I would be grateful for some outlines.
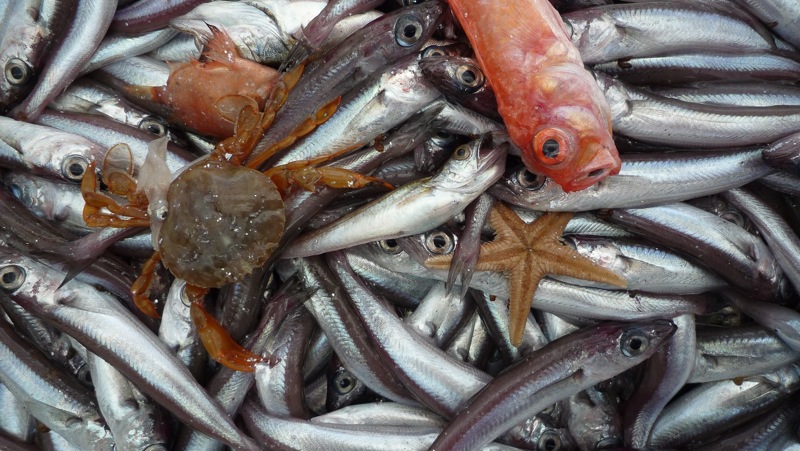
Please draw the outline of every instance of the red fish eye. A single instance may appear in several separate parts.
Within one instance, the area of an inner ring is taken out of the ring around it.
[[[553,139],[548,139],[543,145],[542,150],[542,154],[547,158],[554,159],[558,157],[559,151],[559,142]]]
[[[534,137],[533,150],[536,160],[545,165],[555,165],[565,161],[570,153],[570,141],[568,135],[561,130],[556,128],[546,128],[538,131]]]

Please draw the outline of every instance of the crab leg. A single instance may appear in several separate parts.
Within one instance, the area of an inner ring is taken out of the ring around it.
[[[280,191],[285,192],[291,185],[299,185],[309,191],[315,191],[316,184],[320,182],[332,188],[360,188],[372,183],[381,184],[388,189],[395,189],[392,185],[377,178],[363,175],[347,169],[336,167],[328,167],[316,168],[317,165],[334,159],[354,149],[348,148],[335,153],[310,160],[301,160],[273,167],[263,172],[266,176],[270,177]]]
[[[149,291],[151,286],[156,265],[161,261],[161,256],[159,252],[154,252],[148,260],[143,265],[140,275],[132,285],[131,288],[134,304],[144,313],[153,318],[161,318],[156,309],[154,302],[149,299]]]
[[[270,127],[274,120],[276,111],[282,106],[291,90],[297,83],[303,72],[304,65],[300,65],[293,70],[283,75],[276,84],[269,98],[264,112],[258,112],[251,106],[242,107],[236,121],[235,135],[222,141],[221,140],[210,157],[220,161],[226,159],[226,154],[230,154],[229,161],[233,164],[238,165],[242,163],[249,157],[264,134]]]
[[[98,187],[97,178],[95,174],[95,162],[90,162],[81,183],[81,190],[85,203],[83,214],[84,221],[89,225],[95,227],[109,226],[114,227],[146,227],[150,225],[149,214],[137,205],[119,205],[115,200],[108,196],[97,192]],[[113,214],[101,213],[101,208],[106,208]],[[118,216],[125,216],[131,219],[118,218]]]
[[[192,320],[205,348],[211,358],[232,370],[246,372],[254,372],[256,363],[269,363],[271,359],[263,357],[244,348],[233,340],[229,334],[212,315],[207,312],[203,306],[203,297],[208,293],[208,289],[187,284],[185,288],[185,294],[191,301],[191,308],[190,312]]]
[[[330,102],[322,107],[316,112],[291,131],[288,136],[273,145],[247,163],[247,167],[256,169],[260,166],[267,160],[278,152],[290,146],[298,139],[308,134],[331,117],[335,112],[341,101],[341,96],[338,96]]]

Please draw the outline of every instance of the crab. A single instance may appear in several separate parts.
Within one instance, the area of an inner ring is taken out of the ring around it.
[[[103,165],[102,178],[111,194],[100,192],[94,161],[90,165],[82,182],[82,193],[86,203],[83,214],[86,224],[96,227],[151,227],[155,252],[144,264],[140,275],[131,288],[134,302],[147,316],[158,317],[157,307],[148,297],[155,269],[160,261],[175,277],[186,280],[185,295],[191,303],[191,317],[204,345],[213,359],[234,370],[254,372],[255,364],[270,360],[239,346],[204,307],[204,296],[212,289],[241,280],[266,263],[276,249],[284,231],[285,217],[283,197],[294,185],[313,191],[318,184],[341,188],[356,188],[383,181],[339,168],[318,166],[338,155],[325,156],[314,160],[298,161],[260,171],[254,168],[259,162],[245,163],[302,72],[302,65],[284,76],[273,91],[270,106],[261,113],[251,106],[244,107],[237,117],[235,134],[219,143],[209,155],[192,163],[173,178],[163,161],[166,150],[166,137],[152,142],[137,182],[127,146],[123,144],[110,148]],[[291,134],[294,140],[331,116],[339,102],[336,98]],[[265,153],[272,155],[286,146],[276,146]]]

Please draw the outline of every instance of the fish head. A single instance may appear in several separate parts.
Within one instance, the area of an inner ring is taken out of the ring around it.
[[[593,185],[608,176],[619,173],[621,162],[607,122],[604,125],[594,112],[585,108],[572,107],[560,109],[545,123],[536,129],[528,146],[521,148],[522,160],[526,167],[532,172],[548,176],[561,186],[565,192],[579,191]]]
[[[594,333],[584,341],[585,350],[591,350],[590,356],[584,367],[584,373],[592,372],[599,379],[608,379],[642,362],[650,357],[674,335],[677,329],[675,323],[669,320],[655,320],[650,322],[630,323],[603,323],[590,330]]]

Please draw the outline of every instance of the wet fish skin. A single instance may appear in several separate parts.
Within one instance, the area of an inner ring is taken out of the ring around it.
[[[80,71],[78,76],[84,75],[113,62],[119,61],[129,57],[144,54],[159,47],[177,35],[178,31],[171,28],[164,28],[135,36],[126,36],[113,33],[107,34],[102,40],[91,58]]]
[[[271,354],[276,361],[275,365],[263,364],[257,364],[255,370],[255,384],[260,400],[269,415],[286,416],[299,419],[308,419],[310,414],[303,395],[304,386],[302,375],[302,366],[305,359],[305,347],[314,329],[313,316],[305,308],[297,308],[288,314],[276,332],[273,339],[268,345]]]
[[[155,399],[184,422],[233,446],[245,449],[258,449],[250,438],[237,429],[221,408],[193,378],[186,368],[162,342],[114,299],[103,293],[74,280],[61,286],[62,274],[30,258],[5,249],[0,249],[0,271],[14,276],[4,278],[5,289],[14,300],[71,336],[91,351],[119,369],[138,387]],[[141,366],[147,362],[158,362],[158,365]],[[130,343],[139,343],[136,347],[126,346]],[[197,412],[205,412],[203,416],[197,416]]]
[[[761,239],[733,223],[684,202],[641,209],[623,209],[611,211],[609,220],[662,245],[666,245],[689,256],[700,264],[706,265],[730,284],[746,291],[759,300],[778,299],[783,290],[781,282],[784,276],[775,256]]]
[[[671,448],[705,440],[730,428],[758,416],[780,404],[788,395],[800,389],[800,370],[796,364],[791,364],[774,372],[744,379],[740,384],[733,380],[725,380],[704,383],[683,394],[667,406],[654,425],[649,444],[657,448]]]
[[[403,186],[372,202],[328,226],[300,237],[285,250],[282,257],[286,258],[313,255],[377,240],[401,237],[429,230],[441,224],[463,209],[487,187],[492,185],[502,175],[508,143],[502,142],[498,143],[488,135],[456,150],[450,160],[436,175]],[[376,223],[383,226],[376,228]]]
[[[787,278],[791,281],[796,290],[800,289],[800,258],[798,254],[800,250],[800,240],[787,221],[779,215],[776,209],[762,197],[757,195],[754,191],[746,189],[734,189],[722,194],[722,196],[747,215],[756,226],[772,252]]]
[[[677,326],[677,330],[646,364],[645,373],[633,393],[625,403],[623,418],[625,426],[625,444],[639,449],[648,446],[654,425],[669,401],[683,388],[691,374],[695,363],[696,339],[696,327],[694,314],[684,314],[674,318],[673,322]]]
[[[83,449],[110,451],[115,443],[112,435],[95,404],[91,391],[67,375],[59,377],[60,370],[51,364],[44,354],[30,348],[25,341],[21,340],[6,322],[2,321],[0,325],[0,350],[3,362],[14,362],[13,366],[6,363],[0,371],[0,382],[16,396],[20,398],[32,415],[51,429],[64,436],[70,443]]]
[[[595,65],[593,69],[626,82],[641,85],[674,85],[705,81],[740,81],[769,82],[795,79],[800,71],[800,62],[796,61],[795,50],[791,50],[789,57],[772,53],[747,53],[743,54],[713,53],[685,53],[665,56],[625,59],[620,61]]]
[[[420,60],[420,66],[425,77],[441,91],[448,100],[463,106],[496,121],[501,121],[500,115],[497,111],[497,100],[493,90],[486,80],[482,70],[474,58],[449,56],[448,55],[425,57]]]
[[[760,326],[741,327],[703,330],[697,331],[697,351],[694,369],[687,383],[699,383],[752,376],[776,370],[800,359],[800,354],[789,347],[775,334]]]
[[[373,345],[363,331],[356,314],[346,301],[345,292],[335,282],[335,277],[319,257],[305,258],[294,261],[300,282],[311,294],[305,305],[316,319],[319,326],[327,335],[333,349],[351,373],[373,391],[391,400],[405,404],[415,405],[416,401],[412,398],[392,371],[388,371],[386,365],[377,356]]]
[[[710,148],[739,147],[773,142],[799,130],[800,107],[788,106],[756,107],[694,104],[660,96],[630,85],[604,74],[595,72],[595,76],[611,108],[612,121],[615,132],[647,143],[664,144],[680,147],[692,147],[696,146]]]
[[[584,211],[608,208],[639,208],[671,203],[717,193],[747,184],[775,171],[764,163],[760,155],[761,149],[747,150],[711,151],[699,153],[683,152],[668,154],[645,154],[635,155],[623,154],[622,159],[622,168],[619,174],[609,177],[602,183],[578,192],[566,193],[555,183],[548,178],[539,189],[529,189],[510,178],[490,188],[489,193],[508,203],[525,209],[551,211]]]
[[[0,78],[0,113],[5,113],[21,101],[31,92],[53,46],[62,37],[66,25],[74,13],[77,0],[60,0],[43,2],[31,0],[10,0],[3,3],[4,15],[0,21],[0,65],[3,69],[3,74]]]
[[[74,18],[69,24],[64,36],[43,69],[34,88],[24,101],[18,105],[12,110],[11,115],[17,119],[31,122],[36,120],[50,101],[58,95],[69,83],[75,79],[83,66],[91,57],[107,30],[116,9],[115,3],[102,0],[78,0]]]
[[[275,166],[301,160],[311,160],[368,143],[404,122],[413,115],[434,102],[441,94],[422,77],[416,55],[410,55],[391,64],[384,69],[375,73],[344,95],[335,113],[330,118],[301,140],[283,152],[281,157],[275,161]]]
[[[448,356],[437,347],[414,332],[395,315],[385,301],[375,296],[367,286],[351,271],[342,252],[327,253],[328,265],[350,300],[350,304],[364,324],[366,333],[375,344],[376,351],[383,364],[390,367],[409,392],[417,399],[433,411],[447,417],[452,417],[458,412],[467,400],[491,379],[488,375]]]
[[[488,384],[448,426],[431,446],[431,450],[448,449],[478,449],[492,440],[510,427],[540,411],[554,402],[568,397],[611,377],[649,358],[675,332],[676,326],[668,321],[658,321],[651,323],[636,323],[623,325],[608,323],[585,328],[551,343],[538,351],[532,353]]]
[[[658,246],[652,245],[645,241],[628,238],[616,239],[570,235],[564,237],[564,241],[575,248],[580,253],[598,264],[614,271],[628,281],[628,286],[646,288],[651,293],[678,294],[695,294],[718,290],[728,285],[711,270],[693,263],[676,253]]]
[[[51,110],[45,110],[38,119],[37,123],[80,135],[97,143],[104,148],[109,149],[119,143],[126,143],[131,150],[134,165],[137,169],[143,164],[148,151],[148,144],[155,139],[151,134],[136,128],[127,126],[101,116],[69,113],[62,113]],[[170,142],[168,143],[166,161],[171,172],[175,173],[195,159],[194,155]]]
[[[573,43],[577,46],[584,64],[594,64],[616,61],[621,59],[665,55],[690,49],[695,52],[720,52],[742,53],[772,50],[776,45],[769,34],[763,35],[735,14],[729,14],[702,4],[694,4],[682,2],[660,2],[651,4],[632,3],[595,7],[568,13],[563,16]]]
[[[348,90],[367,77],[377,69],[405,56],[417,52],[432,34],[445,7],[439,0],[405,8],[383,16],[348,38],[332,51],[324,55],[304,71],[305,75],[292,90],[287,97],[285,107],[278,111],[271,127],[258,143],[251,160],[286,136],[321,107]],[[419,38],[406,45],[404,39],[396,36],[396,24],[402,23],[419,28]]]
[[[49,127],[19,121],[9,118],[0,116],[0,141],[4,142],[14,148],[17,152],[22,164],[33,173],[58,180],[75,183],[80,183],[88,165],[91,161],[100,162],[106,153],[105,149],[84,137]]]
[[[169,441],[169,431],[170,427],[166,413],[112,366],[92,353],[87,351],[86,360],[92,375],[92,382],[100,411],[112,432],[115,442],[116,449],[146,449],[151,446],[154,451],[160,448],[165,449]]]

